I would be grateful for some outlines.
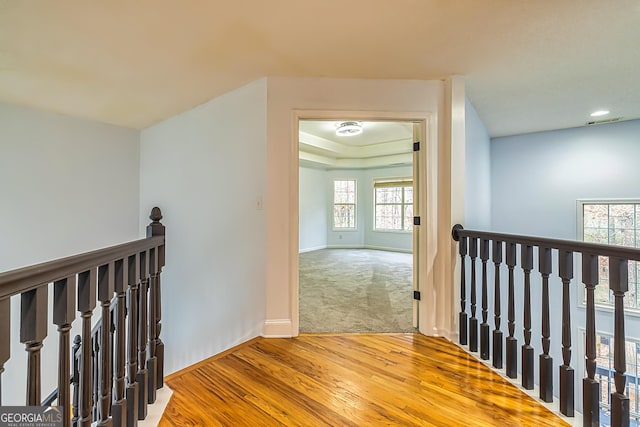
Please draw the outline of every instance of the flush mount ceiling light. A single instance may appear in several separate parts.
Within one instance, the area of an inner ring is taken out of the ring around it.
[[[606,115],[610,113],[610,111],[606,110],[599,110],[590,114],[591,117],[597,117]]]
[[[351,136],[360,134],[363,132],[363,128],[361,122],[349,121],[346,122],[342,122],[336,125],[336,136]]]

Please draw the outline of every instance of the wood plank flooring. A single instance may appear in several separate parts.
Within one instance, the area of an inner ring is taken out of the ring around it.
[[[197,365],[168,377],[166,383],[175,391],[158,426],[466,426],[566,426],[565,422],[454,345],[443,339],[414,334],[377,335],[304,335],[291,339],[255,339]]]

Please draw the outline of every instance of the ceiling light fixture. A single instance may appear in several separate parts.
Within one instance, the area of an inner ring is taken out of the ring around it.
[[[606,110],[599,110],[590,114],[591,117],[597,117],[606,115],[610,113],[610,111]]]
[[[349,121],[345,122],[342,122],[336,125],[336,136],[352,136],[360,134],[363,132],[363,128],[361,122]]]

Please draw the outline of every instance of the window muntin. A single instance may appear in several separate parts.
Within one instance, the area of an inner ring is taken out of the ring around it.
[[[333,223],[333,229],[356,229],[356,202],[357,198],[356,187],[356,180],[350,179],[352,180],[334,180],[334,184]]]
[[[382,180],[374,181],[374,230],[379,231],[388,231],[411,232],[413,225],[413,182],[409,179],[402,179],[398,180]]]
[[[631,201],[581,201],[580,206],[579,219],[582,225],[582,240],[589,242],[605,244],[626,246],[640,248],[640,200]],[[600,305],[613,306],[613,295],[609,290],[609,270],[607,257],[599,257],[599,282],[595,290],[595,302]],[[637,309],[640,308],[640,299],[638,293],[638,282],[640,278],[640,264],[635,261],[629,261],[629,290],[625,296],[624,302],[626,307]]]

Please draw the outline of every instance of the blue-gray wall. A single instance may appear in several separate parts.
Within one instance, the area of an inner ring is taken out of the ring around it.
[[[463,225],[467,228],[485,230],[491,227],[491,171],[490,138],[484,125],[470,100],[466,98],[465,113],[465,134],[466,138],[465,149],[465,221]]]
[[[139,238],[138,222],[139,136],[138,131],[0,102],[0,272],[129,241]],[[13,296],[11,300],[11,359],[6,363],[2,379],[4,405],[24,405],[27,356],[19,340],[21,296]],[[48,322],[48,335],[42,350],[42,394],[46,395],[57,386],[58,333],[53,322]],[[79,315],[73,323],[72,336],[80,332],[81,323]],[[53,285],[49,284],[49,307],[53,306]]]
[[[326,189],[326,170],[304,167],[299,167],[299,249],[302,252],[325,248],[327,244],[328,216],[327,214],[328,196]]]
[[[570,239],[576,239],[576,200],[587,198],[640,198],[640,120],[619,123],[496,138],[491,141],[491,155],[492,229],[514,233],[523,233]]]

